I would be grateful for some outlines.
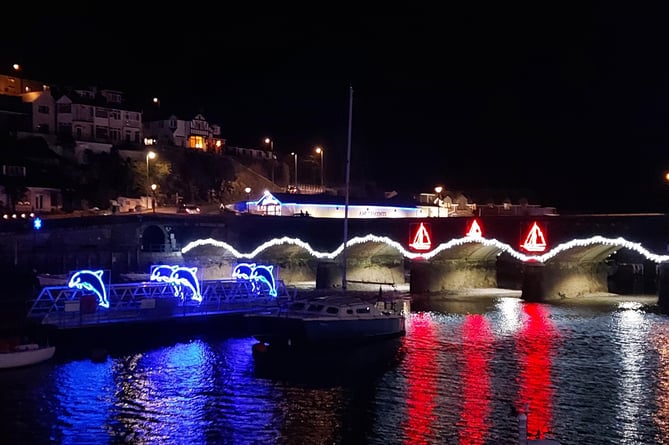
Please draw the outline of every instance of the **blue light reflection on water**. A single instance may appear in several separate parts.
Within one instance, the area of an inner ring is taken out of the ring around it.
[[[655,313],[651,305],[636,302],[547,305],[493,297],[470,300],[460,298],[435,302],[430,310],[413,313],[407,323],[408,335],[377,357],[368,350],[344,356],[324,354],[291,364],[288,370],[261,372],[251,355],[252,338],[195,339],[112,356],[104,363],[61,358],[33,367],[0,373],[0,436],[12,443],[93,443],[332,444],[362,443],[377,444],[485,444],[517,442],[517,426],[509,408],[527,403],[531,410],[528,425],[556,435],[563,443],[614,444],[663,444],[669,442],[669,317]]]
[[[50,376],[53,381],[53,398],[46,399],[51,402],[50,411],[57,414],[57,422],[51,424],[51,438],[58,443],[90,443],[106,433],[106,429],[113,421],[113,415],[112,411],[115,393],[114,376],[111,362],[99,365],[88,361],[75,361],[54,369]]]
[[[106,437],[110,442],[147,443],[244,443],[244,437],[255,436],[259,441],[264,435],[258,426],[270,423],[262,414],[271,415],[271,398],[267,393],[268,387],[252,384],[251,338],[211,345],[200,340],[110,359],[103,363],[95,363],[88,360],[71,361],[57,366],[52,374],[55,406],[49,411],[59,413],[58,422],[53,425],[51,437],[59,443],[102,443],[101,438]],[[267,437],[267,443],[271,443],[271,437]]]

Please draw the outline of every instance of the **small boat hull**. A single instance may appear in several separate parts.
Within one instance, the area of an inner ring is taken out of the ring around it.
[[[28,366],[43,362],[52,358],[55,353],[55,346],[41,346],[34,344],[16,346],[13,351],[0,353],[0,369],[7,369]]]
[[[276,347],[312,347],[346,345],[364,343],[376,340],[402,336],[406,334],[405,319],[403,313],[387,310],[380,310],[372,304],[352,299],[330,298],[332,299],[312,300],[294,303],[302,309],[262,315],[257,314],[250,316],[251,329],[255,338],[260,342]]]
[[[374,340],[405,335],[405,322],[403,317],[390,317],[383,319],[351,320],[334,320],[328,321],[293,319],[277,317],[268,317],[258,321],[263,325],[262,332],[254,335],[258,341],[274,345],[297,346],[306,346],[313,345],[363,343]]]

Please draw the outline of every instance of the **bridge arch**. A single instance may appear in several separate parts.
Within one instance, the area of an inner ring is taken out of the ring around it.
[[[167,246],[169,245],[167,232],[162,225],[156,224],[148,224],[140,227],[141,250],[145,252],[163,252],[167,250]]]

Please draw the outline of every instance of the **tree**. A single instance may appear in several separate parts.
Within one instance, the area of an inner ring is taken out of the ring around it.
[[[0,143],[3,148],[0,157],[0,162],[10,167],[0,178],[0,183],[4,188],[5,193],[7,197],[6,210],[13,212],[16,210],[16,206],[18,202],[23,200],[28,191],[26,179],[26,161],[20,156],[20,152],[17,141],[15,137],[4,136],[0,139]]]
[[[8,200],[7,207],[9,211],[14,212],[16,211],[16,206],[18,202],[23,201],[28,191],[26,184],[26,178],[23,176],[5,176],[4,185],[5,190]]]

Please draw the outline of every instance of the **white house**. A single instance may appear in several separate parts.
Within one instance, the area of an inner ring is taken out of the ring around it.
[[[226,141],[220,137],[221,133],[221,129],[219,125],[209,123],[202,114],[197,114],[190,120],[185,120],[179,119],[174,113],[163,117],[148,117],[144,124],[144,133],[145,139],[154,140],[159,144],[188,148],[217,153],[219,153],[223,150]]]
[[[119,91],[90,89],[88,90],[77,90],[64,94],[56,100],[56,120],[59,134],[71,134],[75,140],[115,144],[126,142],[139,144],[143,140],[142,115],[140,111],[128,108],[122,101],[123,95]]]

